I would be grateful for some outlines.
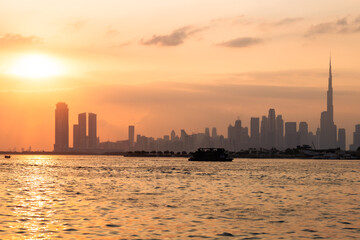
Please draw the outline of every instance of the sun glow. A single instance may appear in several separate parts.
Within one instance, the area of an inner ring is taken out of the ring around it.
[[[19,58],[14,61],[9,70],[9,74],[24,78],[37,79],[42,79],[51,77],[55,77],[63,74],[64,70],[63,66],[56,60],[50,56],[38,54],[29,54],[31,55],[26,55]]]

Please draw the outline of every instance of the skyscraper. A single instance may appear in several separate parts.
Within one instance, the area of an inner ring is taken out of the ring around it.
[[[210,137],[210,129],[209,128],[205,128],[205,136]]]
[[[266,116],[262,116],[261,124],[260,139],[260,146],[261,148],[265,148],[269,147],[267,145],[267,138],[268,124],[268,120]]]
[[[360,146],[360,124],[357,124],[355,127],[355,132],[353,134],[353,143],[350,148],[350,150],[354,150],[354,151],[358,149]]]
[[[276,124],[275,120],[276,116],[275,113],[275,109],[269,109],[268,118],[268,123],[267,136],[266,143],[268,148],[275,148],[276,146]]]
[[[260,126],[259,125],[259,118],[253,117],[251,119],[250,125],[251,123],[250,130],[250,146],[253,148],[259,148],[260,133],[259,130]]]
[[[128,134],[129,146],[131,150],[134,146],[135,129],[135,126],[131,125],[128,128]]]
[[[79,148],[83,149],[87,148],[87,135],[86,126],[87,128],[86,119],[86,113],[82,113],[78,115],[78,119],[79,133]]]
[[[300,145],[309,145],[308,136],[309,135],[308,130],[308,124],[305,122],[300,122],[299,127],[299,140]]]
[[[173,130],[172,129],[171,133],[170,137],[171,135],[171,141],[175,141],[176,135],[175,131]]]
[[[286,122],[285,125],[285,144],[286,148],[296,148],[296,147],[298,143],[298,135],[296,129],[296,122]]]
[[[60,102],[56,104],[55,115],[55,138],[54,151],[57,152],[61,152],[68,151],[69,147],[69,133],[68,108],[67,104],[63,102]]]
[[[334,123],[333,101],[332,75],[332,70],[331,59],[330,57],[329,70],[328,88],[327,95],[327,111],[325,111],[321,113],[320,127],[320,148],[328,149],[329,148],[335,148],[337,145],[337,134],[336,127]]]
[[[93,113],[89,113],[88,116],[88,148],[93,149],[95,149],[97,146],[97,115]]]
[[[339,146],[341,150],[346,150],[346,132],[344,128],[339,128],[338,131],[338,148]]]
[[[278,115],[276,118],[276,148],[280,150],[284,149],[284,122],[282,118],[282,115]]]
[[[212,138],[216,138],[217,136],[217,129],[218,128],[214,127],[212,129],[212,136],[211,134]]]

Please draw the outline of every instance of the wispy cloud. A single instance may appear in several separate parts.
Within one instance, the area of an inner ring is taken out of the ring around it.
[[[19,34],[13,34],[7,33],[9,34],[1,35],[0,36],[0,49],[5,49],[22,48],[37,45],[39,45],[43,43],[43,41],[41,38],[34,36],[23,36]]]
[[[305,37],[314,37],[318,35],[327,34],[332,34],[351,33],[355,33],[360,31],[360,16],[353,20],[349,20],[349,18],[345,17],[338,19],[334,21],[326,22],[313,25],[309,28],[305,35]]]
[[[167,35],[154,35],[149,39],[144,41],[143,39],[142,44],[147,45],[171,46],[177,46],[183,44],[185,40],[191,36],[192,35],[202,30],[202,29],[191,27],[193,26],[186,26],[175,30],[171,33]]]
[[[110,28],[109,27],[105,34],[107,36],[105,37],[113,38],[118,36],[119,34],[119,32],[117,30]]]
[[[303,18],[286,18],[282,19],[274,23],[275,26],[281,26],[293,24],[303,20]]]
[[[234,48],[241,48],[248,47],[250,46],[259,44],[263,42],[263,40],[259,38],[245,37],[239,37],[241,38],[236,38],[231,40],[225,41],[217,45],[222,46]]]

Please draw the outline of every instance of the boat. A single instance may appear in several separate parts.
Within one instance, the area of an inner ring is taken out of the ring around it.
[[[5,158],[11,158],[11,156],[9,155],[5,155]]]
[[[192,155],[189,159],[189,161],[217,161],[221,162],[226,161],[231,161],[234,159],[230,157],[229,157],[224,148],[199,148],[196,152],[192,153]]]

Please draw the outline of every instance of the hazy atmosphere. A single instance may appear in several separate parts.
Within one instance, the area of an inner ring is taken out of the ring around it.
[[[260,117],[267,114],[269,108],[275,108],[277,114],[282,114],[285,121],[308,121],[310,130],[314,132],[320,123],[320,113],[326,109],[326,95],[330,54],[332,59],[334,98],[334,119],[338,127],[346,128],[348,144],[352,141],[353,126],[360,123],[360,0],[274,1],[227,0],[167,1],[160,0],[146,1],[142,0],[134,1],[111,0],[95,1],[0,0],[0,113],[1,123],[0,150],[28,148],[31,144],[33,150],[52,150],[54,142],[54,111],[56,102],[66,102],[69,107],[69,124],[77,122],[77,114],[83,112],[95,112],[98,116],[98,135],[101,141],[127,139],[127,125],[136,125],[136,133],[160,138],[171,131],[203,132],[205,127],[217,127],[220,134],[226,135],[227,126],[239,118],[245,126],[249,126],[250,117]]]

